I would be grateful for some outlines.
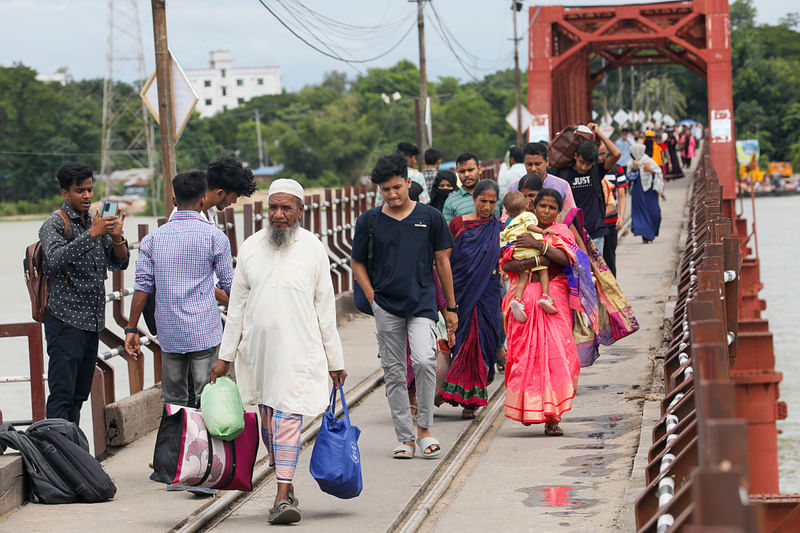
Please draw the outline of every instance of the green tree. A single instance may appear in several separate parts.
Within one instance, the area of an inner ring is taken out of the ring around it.
[[[755,27],[755,20],[757,12],[752,0],[734,0],[730,5],[730,18],[732,29],[747,29]]]

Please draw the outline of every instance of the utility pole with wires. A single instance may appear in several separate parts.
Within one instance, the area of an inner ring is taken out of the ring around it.
[[[514,45],[515,82],[516,88],[516,120],[517,126],[516,130],[517,136],[517,145],[522,147],[523,143],[522,119],[521,96],[521,88],[518,47],[518,44],[521,39],[517,37],[517,13],[521,10],[523,6],[522,2],[516,0],[512,0],[512,7],[511,7],[513,19]]]
[[[162,156],[162,178],[164,187],[165,211],[165,217],[171,210],[173,194],[172,180],[176,173],[175,134],[172,85],[172,59],[168,46],[165,5],[167,0],[151,0],[156,64],[156,77],[158,93],[158,110]]]
[[[418,120],[418,130],[421,130],[419,150],[420,169],[422,166],[422,160],[425,151],[429,148],[430,140],[428,136],[428,132],[427,123],[430,116],[430,111],[428,108],[428,94],[425,51],[424,22],[424,13],[423,9],[425,0],[416,0],[418,8],[417,22],[418,28],[419,56],[420,86],[420,91]],[[419,121],[423,121],[420,127]]]
[[[137,97],[146,79],[142,41],[137,0],[108,0],[108,28],[106,52],[106,69],[103,88],[101,155],[100,175],[105,179],[105,199],[109,194],[109,176],[118,165],[128,169],[131,165],[153,169],[155,162],[153,140],[154,134],[151,119],[144,103]],[[135,78],[134,85],[136,91],[129,94],[114,88],[114,83],[124,77]],[[129,137],[118,124],[139,120],[143,125]],[[132,67],[125,67],[126,62],[133,62]]]
[[[262,139],[261,126],[260,113],[257,107],[255,110],[256,132],[258,155],[259,167],[263,167],[265,163],[264,162],[264,157]]]

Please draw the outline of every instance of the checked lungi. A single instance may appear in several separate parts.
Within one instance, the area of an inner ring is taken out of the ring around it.
[[[267,448],[270,466],[275,466],[277,483],[292,483],[294,472],[296,468],[300,451],[300,436],[302,425],[302,415],[290,414],[262,404],[258,406],[261,417],[261,429],[262,439]]]

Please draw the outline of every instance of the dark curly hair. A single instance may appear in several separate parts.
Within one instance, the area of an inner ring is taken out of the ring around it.
[[[253,174],[251,169],[243,167],[242,163],[230,156],[225,156],[214,161],[208,165],[207,172],[208,190],[221,189],[229,193],[233,192],[240,196],[249,197],[255,192],[256,188]]]
[[[371,181],[375,184],[380,184],[394,177],[399,176],[405,179],[408,177],[408,170],[406,157],[399,153],[392,154],[380,157],[377,162],[371,173]]]
[[[69,190],[72,184],[78,184],[88,178],[93,178],[93,173],[91,167],[83,163],[75,161],[66,164],[59,168],[56,175],[61,189]]]

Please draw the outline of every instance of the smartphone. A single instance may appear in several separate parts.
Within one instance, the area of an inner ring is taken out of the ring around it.
[[[118,212],[118,202],[112,201],[104,201],[101,213],[101,218],[117,216]]]

